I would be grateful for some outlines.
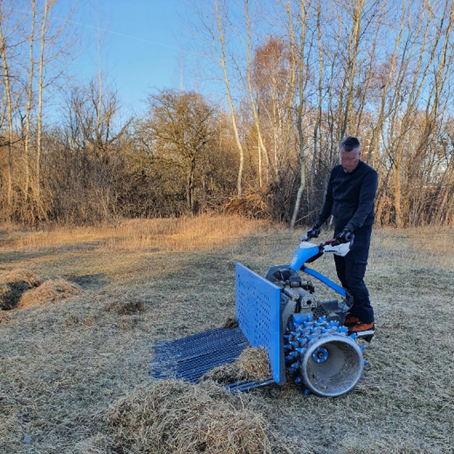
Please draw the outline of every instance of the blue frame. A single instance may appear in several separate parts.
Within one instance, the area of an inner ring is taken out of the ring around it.
[[[345,298],[346,296],[346,290],[341,287],[340,286],[324,276],[318,272],[310,268],[303,267],[301,270],[307,274],[312,276],[316,278],[331,288]]]
[[[265,348],[268,354],[273,379],[280,385],[285,384],[285,359],[283,343],[281,304],[281,289],[277,286],[239,263],[236,263],[236,318],[242,331],[252,346]]]
[[[290,268],[298,272],[300,270],[316,278],[325,284],[338,293],[343,297],[346,297],[346,291],[340,286],[316,271],[306,267],[304,264],[310,259],[318,254],[322,252],[323,242],[320,246],[308,242],[302,241],[294,253],[292,260],[290,264]]]

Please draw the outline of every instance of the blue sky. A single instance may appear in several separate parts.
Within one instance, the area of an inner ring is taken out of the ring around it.
[[[76,78],[86,80],[97,75],[98,67],[97,49],[98,45],[97,30],[107,30],[103,39],[102,50],[103,71],[110,86],[116,89],[123,106],[135,110],[142,110],[147,94],[165,88],[179,88],[185,76],[182,72],[182,53],[177,38],[180,34],[181,26],[179,17],[183,6],[183,0],[89,0],[79,4],[79,9],[71,20],[73,26],[77,27],[83,38],[83,49],[73,66]],[[185,57],[186,63],[188,58],[187,53]]]

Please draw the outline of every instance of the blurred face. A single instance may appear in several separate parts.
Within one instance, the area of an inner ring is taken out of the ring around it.
[[[355,149],[350,151],[345,151],[343,147],[340,152],[340,154],[341,164],[345,172],[348,173],[352,172],[357,166],[359,162],[360,158],[360,151],[359,149]]]

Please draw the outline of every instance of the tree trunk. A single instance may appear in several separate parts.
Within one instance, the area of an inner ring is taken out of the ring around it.
[[[4,75],[5,92],[7,104],[8,134],[8,167],[6,183],[7,189],[7,202],[8,216],[11,216],[12,204],[13,204],[12,197],[13,162],[13,144],[14,140],[13,119],[13,111],[10,80],[9,63],[7,53],[7,44],[4,37],[2,24],[3,16],[0,19],[0,50],[2,59]]]
[[[227,99],[229,106],[232,125],[239,154],[239,165],[237,181],[237,192],[239,196],[242,196],[242,179],[244,164],[244,153],[238,130],[235,111],[230,88],[230,82],[227,71],[226,50],[225,38],[222,23],[222,14],[219,7],[219,1],[215,0],[216,15],[218,36],[221,46],[221,51],[222,55],[221,60],[221,64],[224,75],[224,81],[226,89]]]

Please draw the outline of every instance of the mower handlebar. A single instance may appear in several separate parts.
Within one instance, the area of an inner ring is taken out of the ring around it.
[[[328,245],[333,246],[337,246],[341,244],[343,244],[336,239],[337,238],[332,238],[325,240],[319,244],[319,248],[322,250],[324,246]],[[300,237],[300,242],[309,242],[313,237],[311,236],[306,233]],[[351,248],[353,246],[355,235],[351,233],[351,238],[349,242]]]
[[[338,239],[334,238],[326,240],[320,245],[321,247],[324,245],[339,246],[337,245],[343,244],[343,242],[339,242]],[[354,242],[355,236],[354,234],[351,234],[350,241],[347,242],[351,245],[349,246],[352,247]]]

